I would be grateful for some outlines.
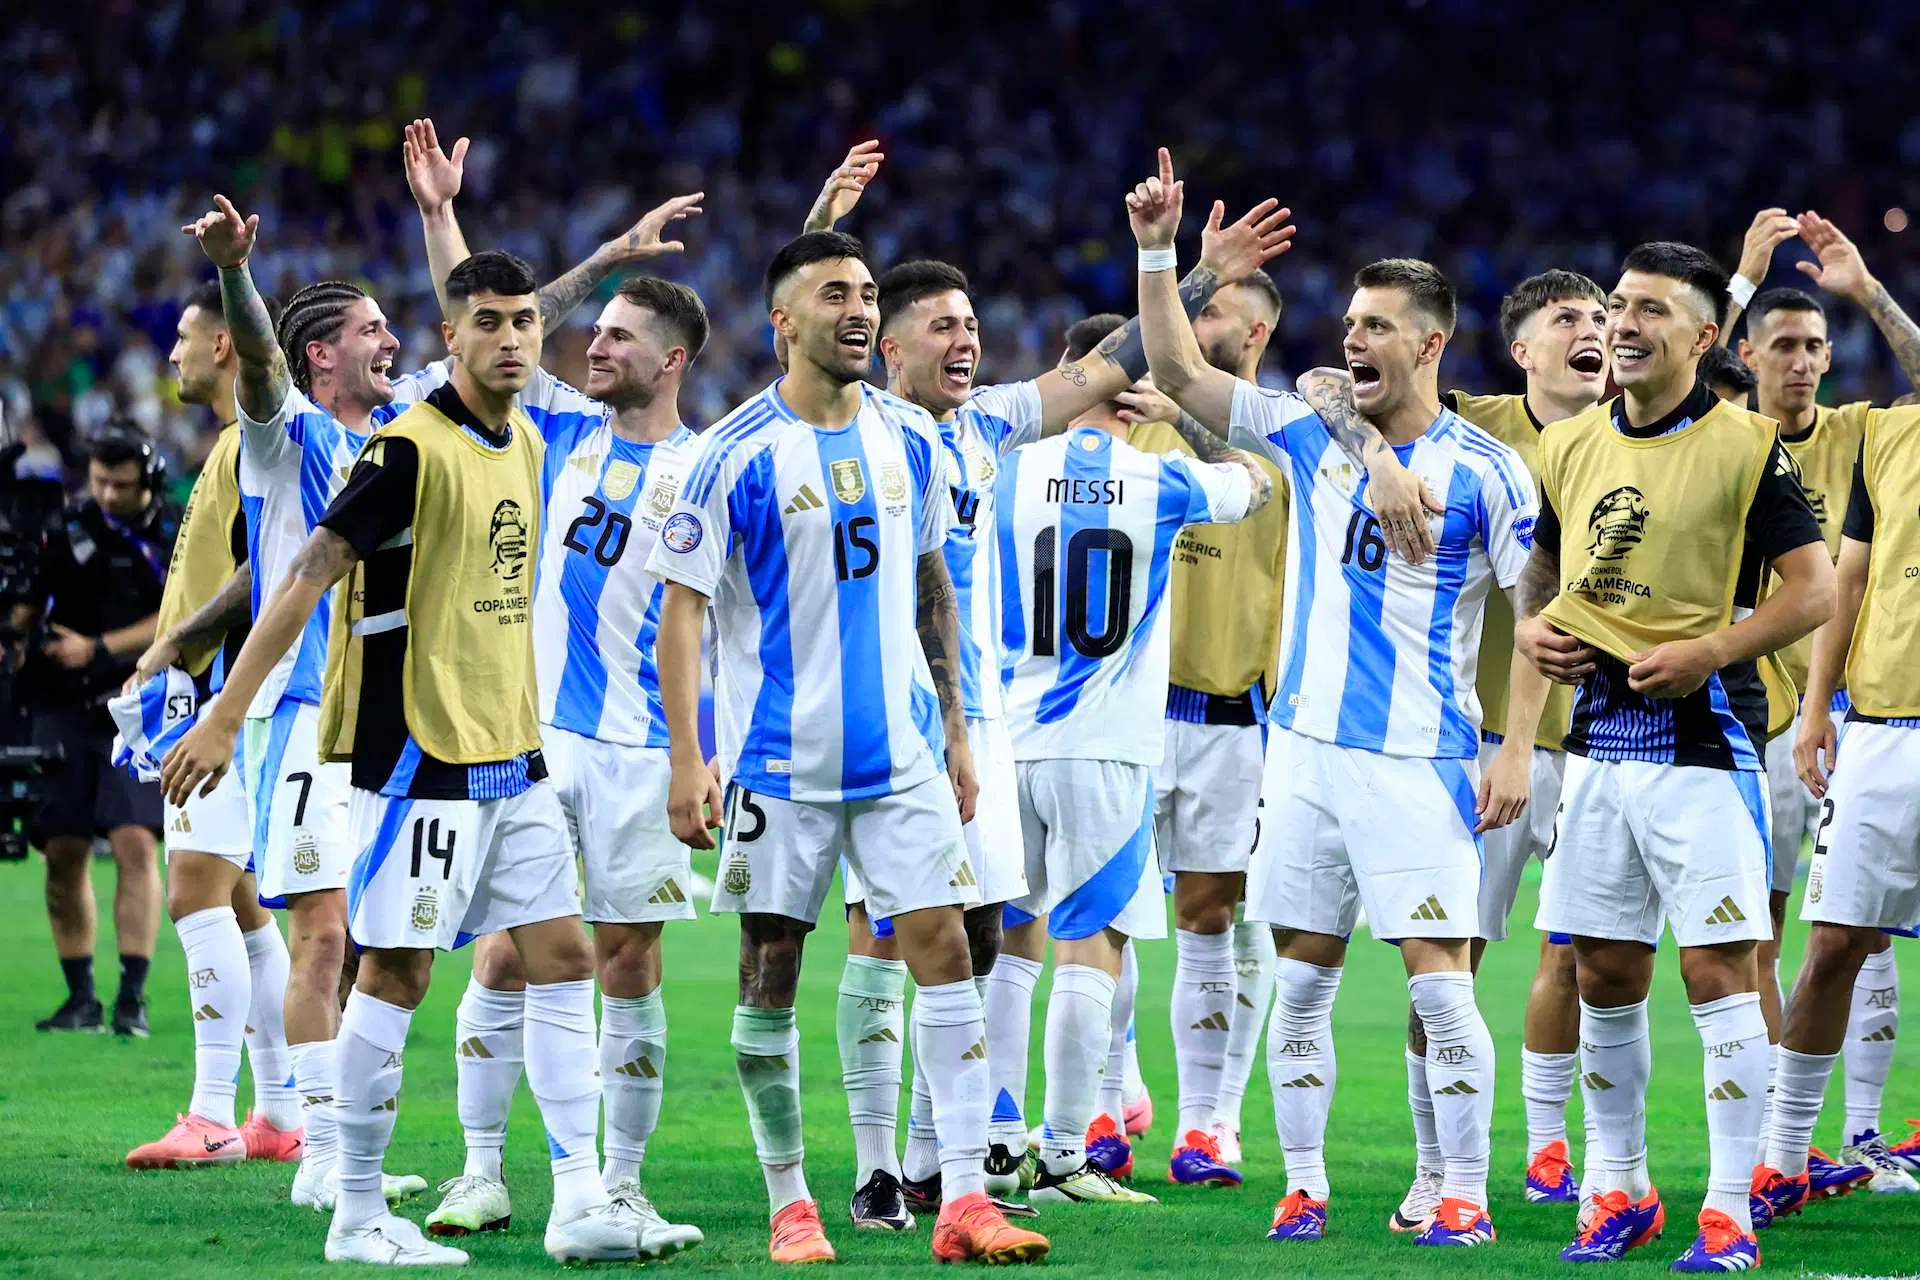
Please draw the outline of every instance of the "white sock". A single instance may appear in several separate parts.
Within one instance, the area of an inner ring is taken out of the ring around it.
[[[339,1189],[334,1218],[336,1229],[352,1230],[389,1213],[382,1189],[382,1165],[397,1120],[397,1098],[402,1084],[404,1048],[413,1012],[355,990],[348,998],[333,1047],[337,1061],[336,1108],[339,1149],[337,1171]]]
[[[1549,1054],[1536,1052],[1523,1046],[1521,1056],[1522,1073],[1521,1088],[1525,1110],[1527,1131],[1527,1152],[1530,1157],[1552,1142],[1566,1142],[1568,1138],[1566,1113],[1574,1082],[1576,1054],[1571,1053]]]
[[[1777,1086],[1769,1130],[1765,1138],[1765,1164],[1792,1178],[1806,1171],[1808,1151],[1821,1112],[1826,1090],[1838,1056],[1803,1054],[1781,1045],[1777,1050],[1778,1067]]]
[[[905,1177],[914,1181],[926,1181],[941,1169],[937,1132],[935,1127],[932,1092],[923,1065],[921,992],[916,994],[909,1016],[909,1032],[913,1053],[913,1065],[908,1120],[908,1135],[901,1167]]]
[[[1121,969],[1116,989],[1116,1000],[1124,1000],[1128,1010],[1123,1031],[1122,1076],[1123,1107],[1120,1113],[1116,1114],[1116,1121],[1124,1132],[1124,1104],[1139,1101],[1147,1092],[1139,1061],[1136,1019],[1133,1012],[1137,1007],[1139,972],[1135,944],[1130,940],[1123,946]]]
[[[1762,1149],[1761,1154],[1764,1155],[1765,1136],[1770,1129],[1773,1104],[1777,1081],[1778,1059],[1778,1044],[1770,1042],[1766,1049],[1766,1084],[1761,1112],[1760,1129]]]
[[[252,996],[246,1019],[246,1048],[254,1085],[254,1109],[277,1128],[287,1131],[301,1126],[301,1108],[294,1081],[283,1021],[284,996],[290,969],[289,952],[277,925],[270,919],[263,927],[241,935],[247,952]]]
[[[737,1074],[744,1097],[756,1154],[761,1164],[773,1214],[794,1202],[810,1200],[803,1169],[804,1152],[799,1085],[799,1043],[794,1009],[735,1007],[731,1038]]]
[[[1116,985],[1115,980],[1094,966],[1073,964],[1056,966],[1047,1011],[1043,1053],[1045,1082],[1043,1106],[1044,1136],[1040,1159],[1050,1173],[1068,1173],[1085,1163],[1084,1135],[1095,1114],[1103,1069],[1112,1040],[1111,1017]]]
[[[1336,1077],[1336,1063],[1332,1033],[1332,1009],[1343,971],[1339,967],[1325,968],[1289,958],[1276,960],[1276,995],[1267,1036],[1267,1061],[1277,1130],[1287,1170],[1287,1191],[1304,1190],[1311,1199],[1325,1200],[1329,1192],[1323,1140]]]
[[[995,1095],[989,1130],[990,1141],[1018,1154],[1026,1142],[1025,1113],[1033,996],[1042,967],[1040,962],[1002,953],[986,981],[985,1008],[990,1068]]]
[[[1404,1050],[1408,1088],[1408,1102],[1413,1124],[1416,1149],[1416,1171],[1444,1174],[1445,1160],[1439,1141],[1433,1101],[1428,1076],[1426,1055],[1409,1047]]]
[[[1137,997],[1137,969],[1127,967],[1134,952],[1130,942],[1124,949],[1122,973],[1116,983],[1109,1015],[1109,1037],[1104,1069],[1101,1076],[1095,1114],[1109,1115],[1118,1134],[1125,1136],[1125,1113],[1128,1094],[1127,1059],[1135,1038],[1135,1005]]]
[[[648,1140],[657,1127],[661,1109],[667,1048],[667,1021],[662,995],[658,988],[644,997],[624,998],[603,995],[599,1063],[605,1125],[602,1181],[609,1188],[626,1179],[639,1180]]]
[[[1236,976],[1231,932],[1207,934],[1176,930],[1176,967],[1170,1007],[1178,1086],[1178,1117],[1174,1144],[1178,1146],[1190,1130],[1208,1131],[1215,1117],[1235,1010]]]
[[[1581,1154],[1581,1173],[1580,1196],[1583,1204],[1601,1191],[1598,1156],[1600,1145],[1594,1112],[1583,1096],[1582,1103],[1583,1143]],[[1584,1060],[1576,1055],[1576,1072],[1582,1071]]]
[[[985,1163],[991,1096],[984,1015],[977,987],[971,978],[957,982],[919,988],[915,1001],[915,1058],[928,1066],[921,1074],[929,1083],[944,1197],[949,1200],[985,1190]]]
[[[849,954],[841,977],[836,1008],[836,1034],[856,1154],[855,1187],[862,1186],[877,1169],[898,1177],[901,1171],[895,1152],[904,1043],[906,1036],[904,1012],[907,971],[904,962]]]
[[[1598,1168],[1595,1174],[1595,1191],[1624,1190],[1632,1203],[1643,1199],[1650,1188],[1645,1137],[1647,1088],[1652,1068],[1646,1001],[1615,1008],[1595,1008],[1582,999],[1580,1025],[1583,1104],[1593,1119],[1593,1135],[1597,1144]]]
[[[1427,1036],[1428,1081],[1433,1096],[1436,1130],[1445,1161],[1442,1193],[1485,1208],[1496,1070],[1493,1042],[1475,999],[1473,974],[1463,971],[1424,973],[1408,979],[1409,993]]]
[[[566,1222],[609,1202],[599,1174],[598,1137],[600,1096],[592,979],[551,984],[528,984],[525,991],[525,1073],[545,1126],[555,1189],[550,1221]]]
[[[525,994],[520,991],[498,991],[485,987],[473,976],[456,1010],[456,1110],[465,1136],[465,1176],[502,1180],[502,1155],[514,1096],[520,1080],[524,1061]]]
[[[1879,1132],[1883,1093],[1892,1069],[1899,1026],[1899,983],[1893,948],[1867,956],[1854,984],[1844,1050],[1845,1082],[1845,1137],[1848,1145],[1868,1131]]]
[[[1759,993],[1748,991],[1690,1007],[1705,1050],[1706,1111],[1710,1161],[1705,1208],[1725,1212],[1744,1232],[1753,1230],[1747,1206],[1752,1171],[1758,1161],[1768,1062],[1772,1058]]]
[[[1273,968],[1276,957],[1270,927],[1260,922],[1237,922],[1233,931],[1236,978],[1235,1003],[1215,1119],[1236,1134],[1241,1130],[1242,1107],[1274,990]]]
[[[233,909],[226,905],[196,911],[176,921],[175,928],[185,956],[195,1048],[195,1073],[189,1111],[219,1125],[234,1127],[236,1087],[251,1000],[251,975],[245,948]]]
[[[332,1166],[338,1154],[337,1113],[335,1092],[336,1064],[336,1041],[326,1040],[289,1045],[289,1057],[302,1108],[301,1121],[304,1131],[303,1167],[310,1164],[317,1169]]]

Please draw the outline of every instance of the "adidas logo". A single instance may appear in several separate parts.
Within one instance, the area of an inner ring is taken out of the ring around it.
[[[861,1039],[858,1044],[898,1043],[898,1037],[888,1028],[882,1028],[870,1035]]]
[[[397,1112],[397,1094],[385,1101],[370,1108],[370,1111],[377,1112]]]
[[[1250,1009],[1254,1009],[1255,1007],[1252,1001],[1244,994],[1236,993],[1236,1001],[1238,1005]]]
[[[1582,1078],[1582,1083],[1588,1088],[1596,1090],[1607,1090],[1616,1087],[1613,1083],[1597,1072],[1588,1072]]]
[[[977,886],[977,881],[971,869],[970,864],[962,862],[957,873],[949,882],[949,887],[958,888]]]
[[[309,1108],[331,1105],[334,1101],[333,1095],[303,1095],[303,1101],[304,1107]]]
[[[1730,924],[1744,922],[1747,918],[1731,897],[1727,895],[1714,910],[1707,915],[1705,922],[1709,924]]]
[[[1309,1073],[1282,1084],[1281,1088],[1313,1088],[1324,1087],[1324,1083],[1316,1074]]]
[[[1453,1083],[1433,1090],[1435,1094],[1446,1096],[1467,1096],[1476,1095],[1479,1091],[1468,1082],[1464,1080],[1457,1080]]]
[[[987,1040],[983,1037],[961,1056],[961,1061],[984,1061],[987,1057]]]
[[[1732,1080],[1726,1080],[1708,1092],[1709,1100],[1726,1102],[1746,1099],[1749,1095]]]
[[[194,1011],[192,1019],[196,1022],[221,1020],[222,1016],[209,1004],[204,1004]]]
[[[687,901],[686,896],[674,880],[668,879],[648,900],[651,905],[683,904]]]
[[[1889,1042],[1897,1039],[1897,1033],[1894,1025],[1883,1025],[1882,1027],[1859,1038],[1863,1042]]]
[[[178,811],[174,825],[176,830],[183,834],[192,834],[192,825],[185,811]]]
[[[775,1055],[768,1057],[745,1055],[736,1055],[736,1066],[738,1071],[747,1073],[774,1072],[783,1072],[789,1069],[789,1060],[783,1055]]]
[[[783,514],[790,515],[806,511],[822,509],[825,505],[809,485],[803,484],[797,494],[783,510]]]
[[[1226,1032],[1230,1030],[1230,1024],[1227,1015],[1220,1011],[1216,1011],[1204,1018],[1191,1024],[1190,1030]]]
[[[457,1056],[462,1057],[481,1059],[491,1059],[495,1056],[488,1050],[480,1038],[476,1035],[460,1043],[457,1050]]]
[[[1436,896],[1430,895],[1423,904],[1412,913],[1411,919],[1418,921],[1445,921],[1449,918]]]
[[[638,1079],[659,1079],[659,1071],[645,1054],[614,1069],[616,1074]]]

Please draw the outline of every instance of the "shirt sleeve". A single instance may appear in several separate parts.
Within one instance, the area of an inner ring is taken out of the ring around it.
[[[1013,449],[1040,439],[1042,434],[1042,403],[1036,383],[1029,381],[976,388],[969,401],[983,416],[983,427],[998,434],[993,443],[996,451],[1003,454]]]
[[[419,459],[415,443],[402,438],[380,437],[362,451],[345,485],[335,497],[318,523],[344,538],[362,560],[411,525],[414,519]]]
[[[1560,553],[1561,525],[1557,513],[1543,489],[1539,496],[1539,513],[1533,536],[1534,545],[1543,546],[1556,555]]]
[[[1302,397],[1293,392],[1268,390],[1243,379],[1237,380],[1231,407],[1227,443],[1271,461],[1285,470],[1290,452],[1290,426],[1309,419],[1319,423],[1318,416]]]
[[[242,436],[248,454],[260,466],[271,467],[299,457],[304,442],[304,429],[310,420],[308,415],[321,413],[311,400],[297,389],[289,379],[285,394],[278,408],[264,420],[255,420],[236,396],[236,408]]]
[[[1865,480],[1864,469],[1864,444],[1855,460],[1848,504],[1843,525],[1843,535],[1858,542],[1871,543],[1875,532],[1875,513]]]
[[[717,432],[703,436],[686,484],[682,485],[673,510],[663,524],[646,569],[661,581],[679,583],[711,598],[720,583],[729,555],[732,532],[732,504],[741,489],[741,500],[750,501],[753,495],[744,492],[756,469],[771,471],[770,456],[763,453],[757,456],[767,461],[765,467],[739,467],[733,458],[722,459],[709,456],[727,444]]]
[[[1824,542],[1824,538],[1790,454],[1776,439],[1772,447],[1763,475],[1746,518],[1745,529],[1748,542],[1759,555],[1770,562],[1808,543]]]
[[[1531,477],[1518,455],[1511,455],[1510,465],[1502,465],[1496,459],[1494,472],[1486,477],[1480,491],[1482,535],[1497,583],[1503,590],[1517,582],[1526,565],[1538,536],[1543,511]]]
[[[1182,455],[1166,455],[1161,458],[1162,484],[1179,483],[1187,489],[1189,495],[1181,524],[1208,523],[1235,523],[1245,518],[1251,505],[1253,494],[1252,479],[1244,467],[1236,463],[1207,464]]]
[[[917,549],[920,554],[943,549],[949,535],[959,523],[945,475],[946,444],[937,437],[931,440],[932,458],[927,468],[927,479],[922,493],[920,526],[917,531]]]
[[[583,425],[597,425],[607,415],[605,405],[537,366],[534,375],[520,394],[520,405],[546,442],[551,445],[557,438],[578,435]]]
[[[449,382],[451,374],[451,360],[444,359],[433,362],[414,372],[392,379],[394,397],[391,406],[397,411],[423,399]]]

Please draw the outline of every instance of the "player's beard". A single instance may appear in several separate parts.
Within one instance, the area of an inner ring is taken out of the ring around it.
[[[1213,368],[1231,374],[1237,373],[1240,348],[1238,342],[1230,343],[1226,338],[1220,338],[1203,351],[1203,357],[1207,364]]]

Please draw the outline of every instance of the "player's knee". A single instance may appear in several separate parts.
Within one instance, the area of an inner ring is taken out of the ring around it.
[[[967,910],[964,921],[972,970],[977,978],[991,973],[1002,948],[1002,907],[997,904]]]
[[[603,992],[625,1000],[647,996],[661,984],[662,972],[659,924],[633,926],[623,925],[600,925],[595,927],[594,936],[599,981]]]
[[[805,939],[809,926],[797,919],[763,914],[741,915],[741,943],[739,961],[739,1001],[742,1005],[759,1008],[784,1008],[793,1006]]]
[[[407,949],[403,950],[371,950],[361,953],[357,990],[369,996],[405,1009],[417,1009],[424,999],[429,986],[434,955],[432,951]]]
[[[1755,943],[1747,942],[1719,946],[1684,948],[1681,954],[1681,971],[1689,1002],[1696,1005],[1756,991]]]
[[[348,949],[343,893],[318,893],[299,896],[288,905],[288,940],[291,968],[296,982],[305,979],[331,988],[335,986]]]
[[[480,986],[495,991],[519,991],[524,989],[526,981],[518,952],[510,936],[503,934],[490,934],[476,940],[473,958],[473,976]]]
[[[120,827],[109,834],[109,849],[120,873],[147,871],[155,866],[157,855],[157,842],[152,832],[145,827]]]
[[[1840,989],[1850,989],[1855,976],[1873,947],[1879,931],[1820,922],[1814,924],[1810,930],[1800,980]]]

